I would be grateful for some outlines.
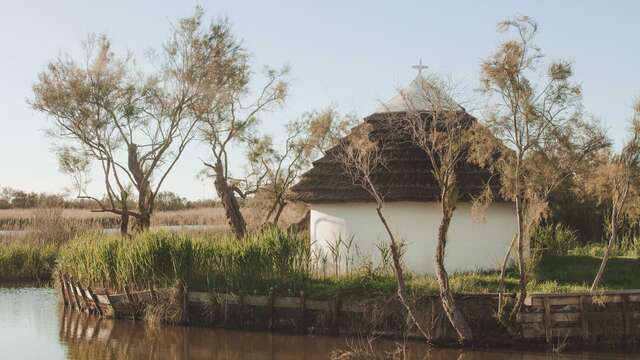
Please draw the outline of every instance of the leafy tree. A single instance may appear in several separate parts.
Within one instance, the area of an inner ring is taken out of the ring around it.
[[[598,127],[583,120],[581,109],[581,90],[579,86],[571,82],[572,68],[570,62],[558,61],[547,64],[545,72],[539,72],[543,57],[540,49],[533,43],[538,29],[537,23],[527,16],[519,16],[514,19],[501,22],[498,27],[500,32],[514,31],[517,37],[507,40],[499,46],[496,52],[483,62],[481,72],[482,90],[489,100],[489,110],[485,123],[510,151],[502,151],[499,160],[491,163],[501,176],[503,196],[514,200],[517,219],[516,243],[519,272],[519,289],[517,301],[512,311],[513,316],[518,313],[526,296],[527,274],[526,252],[530,237],[546,210],[547,198],[550,192],[574,173],[575,166],[580,166],[584,157],[607,145]],[[495,156],[490,151],[485,154]]]
[[[243,189],[241,185],[242,180],[234,179],[229,169],[231,161],[229,157],[230,147],[234,145],[246,145],[254,136],[258,122],[258,116],[262,113],[283,104],[288,92],[288,84],[286,80],[288,73],[288,67],[277,70],[265,68],[263,72],[266,82],[254,97],[250,93],[251,74],[248,54],[231,32],[230,26],[226,21],[213,25],[207,39],[216,49],[216,66],[218,71],[208,84],[203,97],[199,99],[193,107],[193,112],[199,123],[199,129],[202,140],[209,147],[212,161],[203,163],[213,178],[216,191],[224,208],[232,230],[237,238],[243,238],[246,233],[246,223],[240,211],[240,204],[236,196],[243,198],[257,190],[254,186],[249,189]]]
[[[289,122],[286,126],[286,136],[282,150],[277,149],[271,136],[255,137],[248,142],[248,151],[247,156],[250,169],[248,179],[258,190],[256,194],[266,205],[267,212],[263,223],[277,224],[283,210],[289,202],[290,195],[289,189],[298,179],[302,172],[310,167],[312,160],[316,158],[338,142],[356,123],[356,117],[352,114],[340,115],[335,108],[330,107],[321,111],[313,111],[303,114],[300,119]]]
[[[634,114],[630,122],[630,137],[619,153],[603,155],[599,164],[595,169],[590,169],[589,173],[585,173],[584,180],[585,190],[610,210],[609,221],[609,239],[601,264],[590,289],[592,292],[596,291],[602,280],[610,254],[612,246],[618,235],[618,230],[624,219],[638,214],[640,210],[638,199],[640,187],[640,101],[634,106]]]
[[[207,28],[202,25],[203,11],[197,7],[195,15],[182,19],[173,27],[167,40],[158,52],[149,52],[154,71],[146,73],[137,68],[131,54],[119,57],[112,51],[110,42],[105,36],[91,37],[85,46],[86,55],[84,59],[76,60],[66,56],[51,62],[39,76],[38,82],[33,86],[34,97],[29,101],[33,108],[50,116],[53,121],[52,135],[77,146],[81,154],[98,163],[102,171],[107,200],[85,194],[81,197],[93,200],[100,207],[94,211],[112,212],[121,216],[122,232],[126,233],[129,216],[133,216],[139,229],[148,229],[155,206],[156,197],[162,185],[189,143],[193,140],[202,99],[220,94],[218,79],[227,76],[230,70],[224,67],[221,49],[216,37],[223,24],[214,22]],[[136,209],[129,208],[127,202],[136,196]]]

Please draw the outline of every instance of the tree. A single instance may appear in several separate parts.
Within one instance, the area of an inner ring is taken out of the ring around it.
[[[105,186],[106,200],[84,194],[83,198],[91,199],[99,208],[93,211],[110,212],[121,215],[122,224],[121,231],[125,233],[129,217],[133,216],[139,229],[148,229],[155,206],[155,199],[165,180],[195,135],[196,119],[193,106],[205,97],[210,98],[217,89],[215,80],[224,75],[227,70],[220,64],[219,45],[215,40],[215,31],[222,25],[214,23],[207,31],[202,29],[202,10],[197,7],[195,15],[180,20],[159,52],[149,52],[154,71],[147,75],[137,68],[131,54],[120,58],[112,51],[110,42],[105,36],[91,37],[85,46],[86,57],[79,62],[67,56],[51,62],[39,76],[38,82],[33,86],[34,96],[29,102],[33,108],[50,116],[54,123],[51,133],[56,138],[76,144],[81,152],[100,165]],[[137,197],[137,209],[130,209],[126,204],[133,195]]]
[[[256,196],[266,203],[267,212],[263,223],[277,224],[281,214],[289,201],[289,189],[298,179],[300,174],[311,166],[311,161],[330,148],[336,145],[339,139],[345,136],[356,122],[356,118],[353,114],[339,115],[336,109],[332,107],[319,111],[311,111],[304,114],[298,119],[290,122],[286,125],[286,136],[282,151],[276,149],[271,136],[255,137],[248,142],[248,161],[250,169],[248,178],[250,183],[258,189]]]
[[[91,158],[89,154],[85,154],[80,150],[71,146],[63,146],[57,149],[57,154],[59,166],[59,170],[71,178],[72,186],[69,192],[73,191],[77,192],[77,196],[81,196],[87,192],[87,187],[90,182],[90,174]]]
[[[394,273],[397,285],[397,295],[407,314],[412,323],[416,325],[417,329],[426,340],[430,342],[431,338],[428,329],[424,328],[415,316],[414,306],[409,298],[403,266],[404,243],[393,232],[384,213],[385,197],[376,184],[375,176],[385,169],[386,163],[384,156],[384,151],[387,144],[384,139],[374,138],[372,124],[366,123],[354,128],[349,135],[338,144],[340,150],[336,155],[344,170],[354,184],[358,185],[370,194],[376,205],[376,213],[384,228],[390,241],[390,249]]]
[[[285,79],[288,73],[288,67],[277,70],[265,68],[263,72],[266,82],[253,99],[250,93],[251,70],[248,63],[249,57],[242,45],[233,35],[228,21],[212,25],[207,41],[215,44],[217,60],[218,73],[208,85],[209,90],[195,105],[192,110],[198,120],[201,138],[209,147],[213,161],[203,163],[214,179],[214,185],[232,230],[236,237],[242,239],[246,233],[246,223],[240,211],[240,205],[236,196],[243,198],[256,191],[255,186],[243,191],[240,185],[241,181],[232,177],[229,168],[230,163],[229,150],[232,145],[245,144],[254,137],[259,115],[283,103],[288,93],[288,84]]]
[[[609,259],[611,248],[617,237],[618,229],[623,219],[629,216],[633,211],[637,212],[637,201],[629,201],[629,198],[637,198],[640,187],[640,101],[634,106],[634,115],[630,123],[630,138],[623,147],[620,153],[607,156],[593,172],[592,170],[586,179],[587,191],[593,194],[599,202],[607,205],[610,209],[609,228],[609,240],[604,252],[601,264],[592,284],[590,291],[595,293],[601,282]]]
[[[512,311],[513,316],[518,313],[526,296],[527,274],[526,247],[546,208],[546,198],[550,191],[572,174],[572,168],[577,162],[556,162],[556,160],[568,156],[581,158],[605,145],[598,129],[583,120],[581,110],[581,88],[571,82],[572,68],[570,62],[560,61],[550,63],[543,74],[537,71],[543,59],[542,51],[533,43],[538,29],[537,23],[527,16],[519,16],[514,19],[501,22],[497,28],[502,32],[513,30],[517,38],[505,41],[492,56],[483,62],[481,70],[482,90],[489,100],[489,109],[486,124],[509,151],[503,151],[499,160],[493,163],[493,167],[501,174],[503,196],[514,201],[517,220],[516,243],[519,273],[519,288],[517,301]],[[554,178],[550,181],[544,177],[550,175]]]
[[[432,174],[438,187],[439,200],[442,216],[437,235],[437,244],[434,256],[436,275],[440,290],[440,296],[445,312],[461,341],[471,341],[473,337],[472,330],[454,299],[449,284],[448,276],[444,263],[449,228],[456,208],[458,193],[458,173],[465,166],[470,143],[469,128],[475,125],[475,120],[468,115],[465,110],[452,99],[454,87],[452,84],[433,77],[421,81],[420,103],[427,104],[428,111],[414,108],[413,99],[401,93],[408,110],[399,122],[391,116],[388,126],[392,129],[400,127],[399,132],[405,132],[411,143],[423,151],[428,160],[429,170]]]

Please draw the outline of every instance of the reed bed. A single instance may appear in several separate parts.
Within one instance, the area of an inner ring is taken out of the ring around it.
[[[54,269],[57,255],[57,247],[53,246],[40,246],[32,244],[5,244],[0,247],[0,282],[34,282],[42,283],[49,282]]]
[[[117,235],[107,235],[102,232],[84,235],[70,241],[61,247],[57,263],[57,270],[70,275],[84,284],[120,291],[127,285],[132,289],[170,288],[180,281],[192,291],[210,291],[241,294],[271,294],[285,296],[297,296],[303,290],[307,296],[320,299],[338,296],[368,297],[393,295],[396,290],[396,282],[389,269],[376,268],[365,262],[353,266],[349,272],[336,275],[323,273],[312,255],[308,237],[272,228],[261,232],[254,232],[240,242],[225,232],[210,233],[198,232],[172,232],[160,231],[144,233],[124,238]],[[564,256],[551,258],[542,262],[532,273],[528,291],[535,292],[549,291],[559,293],[587,290],[589,281],[597,269],[599,259]],[[495,270],[450,274],[450,286],[455,293],[492,293],[498,290],[498,274]],[[611,277],[605,278],[604,291],[639,287],[633,276],[623,276],[624,281],[616,281],[616,275],[631,273],[640,263],[638,259],[612,259]],[[406,279],[413,296],[438,295],[438,286],[433,276],[408,274]],[[506,291],[513,292],[517,291],[518,277],[516,269],[511,269],[506,276]]]
[[[37,208],[31,209],[0,209],[0,231],[29,231],[39,226],[44,213],[56,212],[67,228],[114,229],[119,227],[119,217],[113,214],[104,212],[93,212],[87,209]],[[151,222],[152,227],[171,226],[195,226],[199,225],[222,230],[228,230],[228,222],[225,216],[224,209],[220,207],[200,208],[155,212]],[[254,228],[263,223],[265,214],[264,209],[245,207],[242,212],[249,227]],[[298,206],[288,206],[283,213],[280,223],[285,226],[299,220],[305,211]]]
[[[275,229],[271,229],[263,232],[251,234],[241,242],[227,234],[190,234],[167,232],[150,232],[127,237],[112,236],[99,233],[84,235],[67,243],[60,251],[57,269],[85,283],[112,289],[123,289],[126,284],[131,288],[142,289],[153,287],[169,287],[181,280],[192,290],[244,293],[262,293],[295,294],[303,289],[305,281],[309,278],[309,243],[305,238]]]

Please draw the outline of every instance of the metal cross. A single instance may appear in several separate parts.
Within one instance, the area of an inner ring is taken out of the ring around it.
[[[418,75],[422,75],[422,70],[428,68],[428,66],[424,65],[423,66],[422,59],[420,59],[418,64],[416,65],[414,65],[411,67],[418,70]]]

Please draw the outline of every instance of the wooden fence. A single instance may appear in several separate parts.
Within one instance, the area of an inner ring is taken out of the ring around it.
[[[256,295],[242,295],[183,291],[178,306],[183,306],[190,323],[202,323],[218,327],[254,330],[338,335],[343,334],[351,335],[365,332],[375,332],[381,335],[400,336],[406,323],[401,306],[394,304],[384,313],[383,325],[371,327],[370,318],[374,316],[370,305],[376,300],[333,299],[329,300],[308,299],[303,292],[297,297],[287,297]],[[531,294],[527,297],[522,311],[518,316],[519,334],[500,334],[495,317],[497,294],[468,294],[458,298],[475,332],[491,338],[504,338],[551,342],[555,340],[581,340],[587,342],[635,343],[640,336],[640,289],[627,291],[603,292],[595,295],[586,293],[562,294]],[[62,296],[65,306],[107,317],[142,317],[145,304],[158,300],[161,290],[130,291],[126,286],[123,293],[110,293],[104,289],[92,289],[63,274],[59,279]],[[438,297],[425,298],[416,306],[417,316],[424,321],[434,340],[455,340],[456,336],[445,316]],[[403,335],[417,336],[415,332]]]
[[[635,290],[622,291],[602,292],[595,294],[583,293],[561,294],[531,294],[526,298],[523,312],[519,314],[518,321],[521,326],[523,339],[544,339],[548,342],[558,339],[580,338],[585,341],[594,342],[614,339],[626,343],[635,342],[640,335],[640,290]]]

